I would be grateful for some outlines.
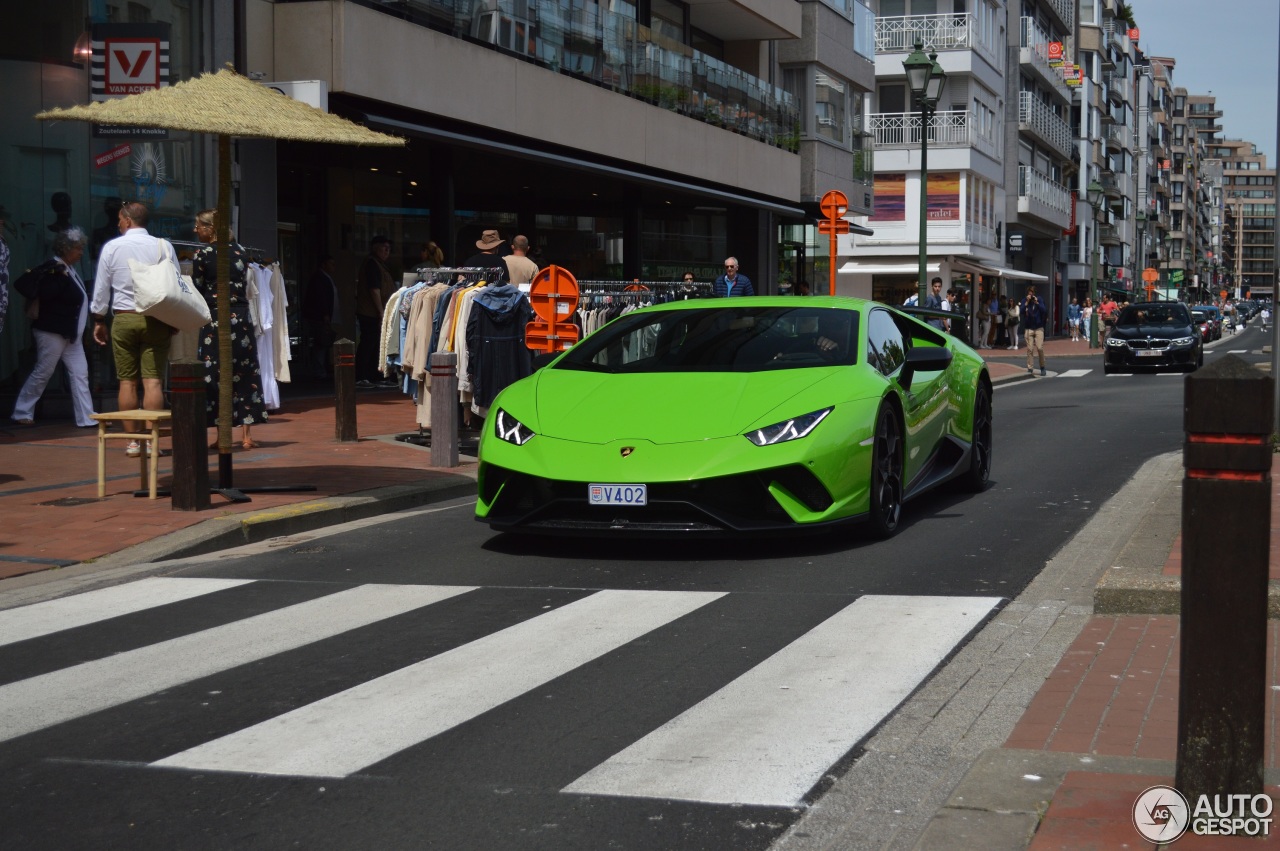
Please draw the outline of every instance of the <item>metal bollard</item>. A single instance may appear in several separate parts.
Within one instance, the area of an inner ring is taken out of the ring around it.
[[[205,366],[203,362],[183,359],[170,364],[172,459],[171,510],[199,511],[210,507],[210,494],[207,447]]]
[[[1191,802],[1204,795],[1262,794],[1268,677],[1266,663],[1271,493],[1273,379],[1232,354],[1186,378],[1184,400],[1184,468],[1182,518],[1181,634],[1176,786]]]
[[[457,354],[453,352],[437,352],[430,355],[431,397],[431,463],[432,467],[455,467],[459,465],[458,429],[458,398]]]
[[[335,436],[338,441],[351,442],[358,440],[358,433],[355,376],[355,358],[356,342],[343,338],[333,344],[335,400]]]

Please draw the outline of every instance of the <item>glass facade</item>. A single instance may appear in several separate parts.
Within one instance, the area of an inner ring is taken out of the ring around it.
[[[7,211],[8,225],[3,236],[11,249],[10,278],[49,257],[54,233],[75,225],[91,235],[79,272],[91,287],[96,259],[102,243],[115,235],[115,208],[120,200],[140,199],[152,208],[151,232],[191,241],[193,213],[214,203],[205,196],[208,137],[186,133],[151,133],[72,122],[40,122],[33,118],[41,110],[84,103],[106,93],[92,79],[102,78],[122,91],[151,87],[166,79],[170,85],[199,73],[205,62],[200,32],[205,8],[204,0],[139,0],[110,4],[97,0],[47,0],[7,15],[0,29],[0,103],[7,120],[0,125],[0,205]],[[0,388],[15,390],[30,369],[35,351],[22,297],[13,296],[0,341]],[[111,357],[90,341],[91,387],[96,395],[110,384]],[[121,46],[108,54],[104,34]]]

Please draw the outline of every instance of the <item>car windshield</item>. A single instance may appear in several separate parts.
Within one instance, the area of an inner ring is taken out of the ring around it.
[[[616,373],[705,372],[746,372],[850,365],[857,362],[858,312],[849,309],[813,307],[716,306],[697,309],[643,310],[622,316],[580,341],[553,368]]]
[[[1130,305],[1121,312],[1117,321],[1117,326],[1160,325],[1189,325],[1190,321],[1186,307],[1176,303],[1166,304],[1148,304]]]
[[[1193,320],[1197,323],[1203,323],[1208,321],[1208,316],[1205,312],[1198,310],[1193,310],[1192,313]]]

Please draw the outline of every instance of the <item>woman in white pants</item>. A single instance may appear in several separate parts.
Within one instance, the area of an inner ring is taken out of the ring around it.
[[[11,417],[16,423],[27,425],[34,423],[34,410],[59,362],[64,364],[69,380],[76,426],[96,427],[88,384],[88,367],[82,340],[88,317],[88,294],[75,267],[83,255],[86,240],[84,232],[76,227],[56,235],[53,245],[54,258],[30,270],[14,283],[14,289],[27,298],[33,312],[38,311],[32,323],[37,355],[36,363],[19,394]]]

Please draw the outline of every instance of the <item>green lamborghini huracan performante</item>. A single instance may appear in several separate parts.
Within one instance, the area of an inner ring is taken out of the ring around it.
[[[965,344],[888,305],[848,297],[761,297],[670,302],[624,314],[501,393],[490,407],[479,450],[477,519],[500,531],[557,534],[620,534],[775,533],[866,520],[874,535],[888,537],[898,530],[906,501],[951,479],[975,493],[988,484],[992,459],[992,385],[982,358]]]

